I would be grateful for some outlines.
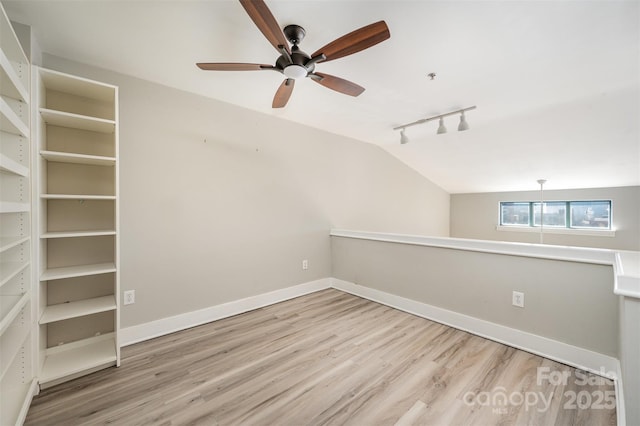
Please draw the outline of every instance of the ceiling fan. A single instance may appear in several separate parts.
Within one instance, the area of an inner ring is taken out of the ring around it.
[[[280,54],[274,65],[247,63],[196,63],[201,70],[228,71],[254,71],[269,70],[281,72],[286,77],[276,92],[272,104],[272,108],[283,108],[287,103],[293,90],[296,79],[307,77],[320,84],[335,91],[352,96],[359,96],[365,89],[357,84],[338,77],[323,73],[315,72],[316,63],[329,61],[353,54],[373,46],[389,38],[390,32],[385,22],[381,21],[362,27],[335,40],[309,55],[299,49],[298,45],[303,39],[306,33],[303,27],[296,25],[288,25],[282,30],[263,0],[239,0],[249,16],[266,38],[276,49]]]

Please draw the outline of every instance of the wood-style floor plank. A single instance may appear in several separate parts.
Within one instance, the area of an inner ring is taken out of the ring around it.
[[[314,425],[578,425],[616,425],[616,412],[611,403],[614,387],[610,380],[588,375],[561,364],[336,290],[326,290],[123,348],[122,367],[104,370],[46,390],[34,399],[26,420],[27,425]],[[563,384],[540,379],[540,370],[568,376]],[[580,379],[589,376],[586,385]]]

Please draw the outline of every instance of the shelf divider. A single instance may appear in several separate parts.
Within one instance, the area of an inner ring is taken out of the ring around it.
[[[43,273],[40,278],[41,281],[45,281],[52,280],[102,274],[116,272],[116,267],[114,263],[99,263],[101,264],[82,265],[47,269]]]
[[[114,133],[115,129],[115,121],[72,113],[48,109],[46,108],[40,108],[40,113],[43,119],[48,124],[63,127],[92,131],[102,133]]]
[[[115,157],[110,157],[90,155],[72,153],[52,151],[41,151],[40,153],[42,157],[49,161],[56,162],[82,164],[104,166],[114,166],[116,162]]]
[[[58,231],[48,232],[41,234],[40,238],[44,239],[63,238],[90,237],[97,236],[103,236],[116,235],[116,230],[92,230],[90,231]]]
[[[40,324],[45,324],[62,320],[84,316],[116,309],[116,300],[114,295],[110,295],[93,298],[47,306],[44,311],[40,319]]]

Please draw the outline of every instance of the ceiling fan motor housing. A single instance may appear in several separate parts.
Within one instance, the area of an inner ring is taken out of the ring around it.
[[[283,33],[292,45],[290,55],[283,54],[276,61],[275,67],[282,72],[289,78],[301,78],[305,77],[309,74],[314,72],[315,68],[315,62],[309,62],[311,57],[297,46],[304,38],[306,33],[303,27],[296,25],[289,25],[284,28]]]

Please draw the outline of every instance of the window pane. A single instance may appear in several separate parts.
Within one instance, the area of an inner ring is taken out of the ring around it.
[[[520,225],[529,226],[529,209],[530,203],[504,202],[500,203],[501,207],[500,225]]]
[[[571,219],[571,227],[578,228],[591,228],[610,229],[611,207],[610,201],[581,201],[579,202],[570,202]]]
[[[559,227],[566,227],[566,202],[543,202],[543,208],[544,226]],[[540,226],[540,204],[539,202],[533,203],[534,219],[534,226]]]

